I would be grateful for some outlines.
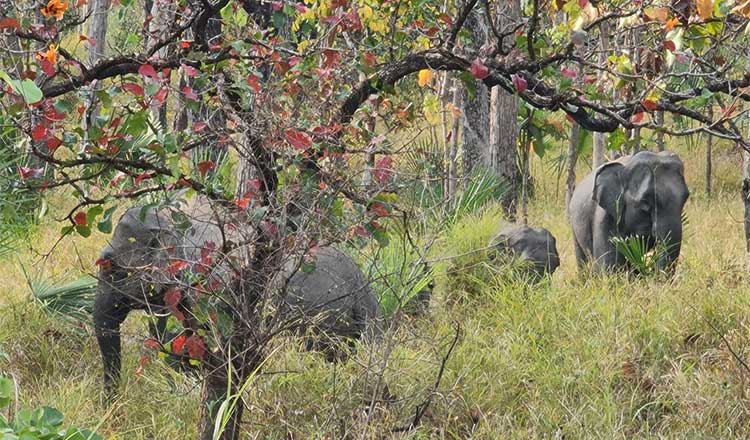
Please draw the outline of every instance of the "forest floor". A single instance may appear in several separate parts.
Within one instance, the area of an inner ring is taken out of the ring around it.
[[[712,197],[705,195],[703,148],[677,150],[685,162],[691,195],[686,207],[688,221],[678,269],[672,279],[637,278],[623,274],[592,278],[578,276],[570,233],[564,213],[564,189],[550,164],[536,159],[532,165],[537,187],[530,205],[530,224],[549,228],[556,237],[562,265],[550,280],[533,287],[503,276],[445,275],[446,265],[438,265],[438,284],[429,315],[418,319],[405,318],[390,345],[385,369],[366,368],[381,356],[362,349],[350,363],[328,365],[317,355],[300,351],[295,340],[282,340],[246,398],[248,431],[269,439],[348,438],[382,438],[388,431],[411,423],[417,405],[432,399],[419,427],[401,438],[750,438],[750,372],[735,357],[750,361],[750,300],[740,197],[740,154],[719,148],[715,156]],[[90,327],[48,316],[32,301],[22,267],[30,274],[40,273],[47,279],[71,280],[91,270],[107,236],[96,233],[91,239],[66,238],[44,259],[59,237],[60,224],[47,219],[15,256],[0,263],[0,374],[16,380],[22,407],[45,405],[60,408],[69,423],[96,429],[110,439],[195,439],[200,388],[196,379],[177,374],[152,355],[142,374],[136,374],[146,332],[144,318],[132,314],[127,324],[121,398],[108,409],[99,404],[101,372],[98,350]],[[442,237],[430,257],[441,258],[484,246],[499,222],[498,210],[490,208],[464,219]],[[395,399],[366,408],[379,371]],[[458,327],[461,331],[438,387],[433,388],[442,361]],[[450,301],[465,282],[472,295],[465,301]],[[579,181],[590,169],[588,163],[579,166]]]

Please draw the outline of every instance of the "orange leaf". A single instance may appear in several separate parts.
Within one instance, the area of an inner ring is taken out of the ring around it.
[[[642,101],[642,105],[647,111],[651,112],[657,109],[658,106],[656,101],[655,101],[651,99],[647,99]]]
[[[79,211],[74,217],[74,222],[76,226],[86,226],[87,224],[87,216],[85,212],[81,211]]]
[[[697,8],[699,17],[704,21],[712,17],[713,13],[713,0],[697,0]]]
[[[665,23],[664,30],[668,32],[672,30],[675,26],[677,26],[680,22],[678,18],[675,17],[670,19]]]

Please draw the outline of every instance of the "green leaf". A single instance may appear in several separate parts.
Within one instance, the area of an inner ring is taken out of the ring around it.
[[[91,234],[91,227],[88,225],[76,225],[75,228],[76,232],[80,235],[85,238],[88,238]]]
[[[104,212],[104,216],[100,222],[98,222],[97,227],[98,230],[103,233],[108,234],[112,232],[112,215],[116,210],[118,206],[114,206],[109,208]]]
[[[28,79],[25,79],[21,81],[13,79],[4,71],[0,71],[0,77],[18,94],[22,96],[27,104],[37,103],[43,99],[43,92],[38,88],[34,82]]]
[[[9,379],[4,377],[0,377],[0,409],[7,407],[13,399],[14,395],[14,386],[13,381]]]
[[[62,413],[57,409],[45,406],[46,407],[42,407],[41,423],[49,427],[54,428],[58,428],[63,423],[64,417]]]
[[[87,213],[87,224],[93,224],[97,217],[103,213],[103,209],[100,205],[96,205],[88,210]]]
[[[611,151],[619,151],[628,139],[623,128],[619,128],[607,136],[607,149]]]
[[[459,74],[458,77],[463,84],[468,94],[469,98],[474,99],[476,96],[477,85],[476,84],[476,80],[470,72],[464,71]]]

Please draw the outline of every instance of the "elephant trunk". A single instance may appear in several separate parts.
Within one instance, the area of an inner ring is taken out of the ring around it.
[[[657,248],[660,252],[657,259],[656,266],[659,271],[667,271],[672,269],[681,251],[682,231],[681,221],[676,224],[656,224],[654,233],[657,243]]]

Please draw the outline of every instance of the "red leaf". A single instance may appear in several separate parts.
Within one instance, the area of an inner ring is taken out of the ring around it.
[[[129,83],[123,83],[122,88],[124,90],[136,96],[140,96],[140,97],[144,96],[144,92],[143,87],[137,84],[127,82]]]
[[[369,205],[368,211],[373,214],[377,217],[386,217],[389,215],[389,211],[384,203],[377,201],[374,202]]]
[[[631,122],[636,124],[641,122],[644,118],[644,113],[642,112],[638,112],[631,117]]]
[[[54,76],[57,72],[54,65],[49,61],[46,59],[42,59],[41,64],[42,70],[46,75],[50,77]]]
[[[281,1],[273,1],[271,4],[273,12],[274,11],[279,11],[281,10],[283,6],[283,2]]]
[[[204,161],[197,164],[199,171],[202,176],[205,176],[208,171],[216,168],[216,165],[214,161],[208,160],[209,161]]]
[[[193,41],[183,40],[180,42],[181,48],[186,50],[190,48]]]
[[[194,101],[198,101],[198,97],[197,95],[191,87],[188,86],[184,86],[186,87],[183,87],[182,91],[186,99]]]
[[[324,67],[330,68],[336,66],[339,62],[341,58],[341,54],[339,51],[331,49],[326,49],[323,51],[324,61]]]
[[[527,88],[527,81],[522,77],[516,74],[512,74],[511,77],[512,82],[515,88],[518,93],[523,93]]]
[[[107,270],[111,268],[112,266],[112,261],[106,258],[100,258],[95,261],[95,266],[99,266],[102,270]]]
[[[234,201],[235,206],[239,209],[243,210],[247,209],[251,200],[251,198],[246,195]]]
[[[148,337],[150,338],[145,339],[144,344],[145,347],[153,349],[160,349],[161,347],[161,343],[156,339],[152,337]]]
[[[198,72],[199,71],[195,68],[191,66],[183,64],[181,66],[185,74],[189,77],[193,77],[197,76]]]
[[[577,74],[575,70],[567,67],[563,67],[561,70],[561,74],[562,76],[567,78],[572,79],[576,78]]]
[[[182,298],[182,293],[180,289],[176,287],[172,287],[167,290],[164,294],[164,302],[166,306],[171,307],[176,307]]]
[[[39,141],[47,139],[49,136],[49,132],[46,126],[42,125],[36,125],[32,130],[31,136],[33,141]]]
[[[357,225],[353,230],[354,234],[360,237],[365,238],[369,237],[370,234],[368,232],[362,225]]]
[[[172,345],[172,350],[173,352],[178,354],[182,353],[185,346],[185,343],[187,338],[183,333],[173,340]]]
[[[74,217],[73,219],[76,226],[86,226],[88,223],[87,216],[85,212],[81,211],[79,211]]]
[[[156,71],[152,65],[148,64],[144,64],[139,67],[138,72],[138,73],[144,77],[150,78],[154,80],[159,80],[159,77]]]
[[[448,26],[452,26],[453,22],[452,18],[449,15],[445,14],[441,14],[438,18],[438,20],[442,22]]]
[[[53,152],[62,145],[62,141],[59,139],[55,137],[50,137],[52,138],[47,139],[47,144],[48,148],[51,153],[55,153]]]
[[[19,166],[18,169],[22,179],[24,180],[30,178],[38,178],[42,176],[43,172],[42,168],[30,168]]]
[[[0,30],[8,29],[19,30],[20,28],[20,22],[17,20],[12,18],[6,17],[2,17],[4,18],[0,18]]]
[[[189,266],[189,262],[182,260],[175,260],[167,267],[166,272],[172,275],[175,275]]]
[[[187,350],[188,354],[191,358],[196,359],[203,360],[206,354],[206,350],[205,343],[201,337],[195,334],[194,334],[187,338],[184,345]]]
[[[377,64],[377,60],[376,56],[372,53],[370,52],[366,52],[363,56],[363,60],[366,66],[371,68],[375,66]]]
[[[193,131],[197,133],[203,131],[207,126],[208,125],[204,122],[200,121],[196,121],[193,125]]]
[[[155,94],[153,98],[157,101],[159,105],[163,105],[167,97],[168,93],[168,88],[164,87],[161,87]]]
[[[657,109],[657,102],[651,99],[646,99],[641,102],[641,104],[644,108],[646,110],[650,112],[651,112]]]
[[[393,165],[393,161],[391,157],[387,156],[380,159],[376,164],[373,174],[374,176],[379,182],[384,183],[390,180],[392,176],[393,172],[392,165]]]
[[[481,80],[485,78],[489,75],[489,70],[487,66],[478,58],[471,63],[470,70],[471,74],[477,79]]]
[[[284,133],[286,139],[295,149],[300,150],[305,150],[312,146],[312,139],[304,132],[298,131],[289,127]]]
[[[247,78],[247,81],[251,88],[257,93],[259,93],[261,89],[259,81],[259,78],[253,74],[249,74]]]
[[[143,180],[147,180],[154,177],[155,176],[155,172],[151,171],[147,171],[143,173],[142,173],[134,178],[134,182],[136,186],[139,186],[142,182]]]
[[[303,14],[307,11],[307,7],[303,4],[295,2],[293,5],[296,10],[299,14]]]
[[[566,114],[565,117],[568,122],[572,124],[573,123],[575,123],[575,121],[573,117],[568,114]]]
[[[142,355],[139,361],[139,366],[136,371],[135,374],[136,377],[140,376],[143,372],[145,368],[145,367],[148,363],[148,357],[144,355],[143,357]]]
[[[589,0],[578,0],[578,3],[580,8],[584,8],[587,5],[588,1]]]
[[[663,47],[667,50],[674,53],[676,50],[676,46],[673,40],[665,40],[663,43]]]

